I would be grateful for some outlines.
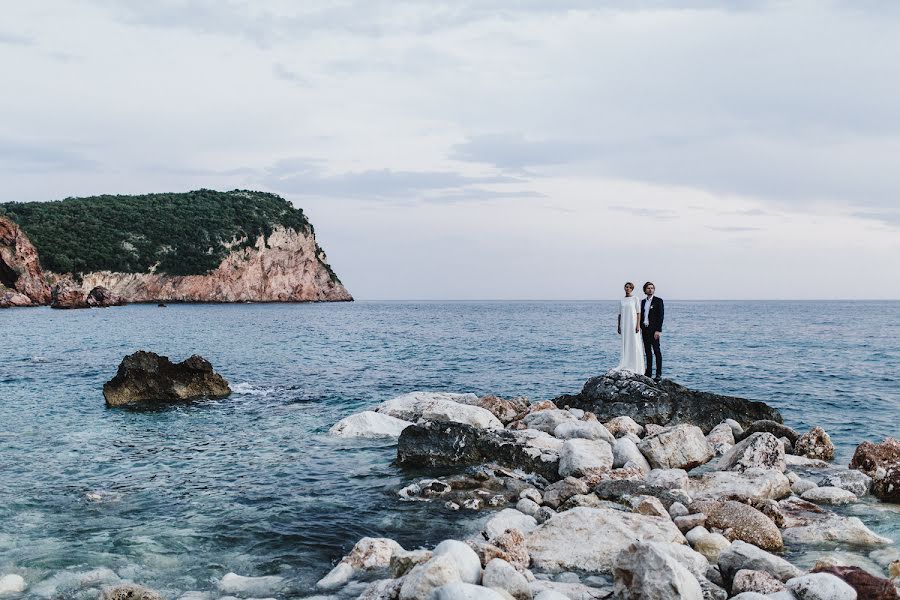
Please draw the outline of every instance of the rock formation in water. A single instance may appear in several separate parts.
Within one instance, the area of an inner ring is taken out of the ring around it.
[[[221,398],[230,394],[231,390],[227,381],[213,370],[212,365],[205,359],[197,355],[192,356],[184,361],[174,364],[166,357],[151,352],[139,351],[124,358],[118,368],[117,375],[103,386],[103,393],[107,406],[114,407],[137,404],[147,404],[181,402],[199,398]]]
[[[39,262],[37,251],[20,227],[10,220],[0,216],[0,307],[40,305],[50,303],[50,290]]]
[[[52,304],[56,308],[81,308],[135,302],[290,302],[353,301],[351,296],[331,268],[304,213],[276,195],[246,191],[220,192],[202,190],[181,194],[76,198],[56,202],[0,203],[0,307]]]
[[[587,381],[580,394],[559,397],[553,401],[561,407],[574,407],[592,412],[603,422],[618,416],[629,416],[640,424],[649,423],[666,426],[688,423],[699,426],[706,433],[727,419],[733,419],[743,427],[749,427],[754,421],[767,420],[782,423],[783,419],[779,411],[762,402],[692,390],[666,379],[656,384],[652,379],[630,372],[613,370]]]

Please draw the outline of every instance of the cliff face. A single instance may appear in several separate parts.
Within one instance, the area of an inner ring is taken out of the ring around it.
[[[7,218],[0,216],[0,307],[15,306],[24,306],[46,304],[50,302],[50,290],[41,268],[36,250],[19,226]]]
[[[82,288],[86,293],[98,286],[105,287],[128,302],[288,302],[327,301],[352,301],[352,297],[342,284],[331,275],[324,252],[318,247],[313,232],[306,233],[278,226],[269,237],[259,236],[254,246],[236,250],[227,255],[215,270],[205,275],[174,276],[151,273],[120,273],[105,271],[90,273],[83,276]]]

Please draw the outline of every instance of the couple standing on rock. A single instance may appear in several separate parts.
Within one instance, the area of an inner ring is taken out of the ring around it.
[[[618,322],[618,333],[622,336],[621,357],[617,369],[639,373],[643,372],[645,376],[651,377],[654,355],[656,360],[655,381],[659,383],[662,373],[662,356],[660,346],[660,340],[664,316],[664,304],[663,299],[655,296],[655,285],[648,281],[642,288],[647,297],[640,301],[632,295],[634,284],[628,281],[624,286],[625,296],[621,301]]]

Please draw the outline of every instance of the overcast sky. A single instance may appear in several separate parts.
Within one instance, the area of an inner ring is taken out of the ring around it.
[[[900,298],[900,10],[895,3],[857,0],[842,2],[605,2],[536,0],[264,2],[103,1],[6,3],[0,26],[0,200],[47,200],[81,195],[246,188],[279,193],[307,212],[336,272],[358,299],[581,299],[618,297],[623,281],[653,279],[664,298]]]

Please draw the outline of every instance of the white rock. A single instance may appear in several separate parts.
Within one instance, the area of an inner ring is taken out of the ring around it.
[[[625,600],[641,600],[649,598],[656,600],[703,600],[703,593],[697,578],[676,560],[652,544],[641,542],[634,542],[617,555],[614,565],[615,598]]]
[[[412,568],[404,578],[400,593],[400,600],[417,600],[428,599],[435,590],[449,583],[460,581],[460,574],[455,558],[449,554],[434,555],[431,559]]]
[[[683,469],[654,469],[649,472],[646,478],[647,484],[668,489],[687,489],[689,478],[687,472]]]
[[[751,468],[773,469],[781,472],[785,471],[785,454],[783,446],[773,434],[766,432],[759,432],[751,435],[728,450],[720,459],[716,466],[719,470],[724,470],[744,472]]]
[[[666,542],[685,543],[685,538],[669,518],[653,517],[606,508],[578,507],[555,515],[526,536],[526,542],[532,561],[532,568],[550,572],[556,572],[573,570],[597,573],[610,573],[615,556],[635,539]]]
[[[690,469],[709,461],[713,455],[707,444],[702,430],[698,426],[683,424],[654,435],[645,437],[638,446],[653,468],[681,468]]]
[[[611,444],[615,443],[615,438],[610,433],[601,423],[594,421],[565,420],[555,427],[553,431],[553,436],[560,439],[580,439],[603,440]]]
[[[517,503],[515,507],[517,511],[518,511],[526,515],[534,517],[534,516],[541,507],[534,501],[527,498],[521,498]]]
[[[671,518],[661,501],[657,497],[646,495],[640,495],[631,498],[630,503],[635,513],[651,516]]]
[[[563,594],[556,591],[550,590],[543,590],[534,597],[534,600],[570,600],[569,596]]]
[[[725,453],[736,444],[732,428],[728,424],[723,422],[713,428],[706,437],[708,445],[716,456],[721,456]]]
[[[810,521],[803,525],[788,527],[782,530],[782,538],[786,544],[819,544],[831,542],[836,542],[864,546],[878,546],[894,543],[891,539],[879,535],[870,530],[858,517],[846,517],[831,513],[817,520]]]
[[[670,517],[674,518],[681,516],[686,516],[690,514],[688,509],[683,503],[679,502],[673,502],[670,506],[668,510]]]
[[[462,582],[453,582],[442,586],[436,589],[429,598],[429,600],[507,600],[504,596],[497,592],[489,588]]]
[[[851,586],[841,579],[829,573],[814,573],[788,580],[785,585],[801,600],[856,600],[858,594]]]
[[[352,566],[345,562],[339,562],[328,574],[320,579],[315,585],[318,590],[326,591],[336,589],[346,584],[354,576],[354,570]]]
[[[731,542],[721,534],[717,533],[709,533],[699,537],[692,542],[693,549],[704,556],[710,563],[717,563],[720,555],[723,551],[730,547]]]
[[[454,402],[435,403],[423,411],[420,420],[429,421],[464,423],[480,429],[503,429],[503,423],[489,411],[478,406],[462,404]]]
[[[547,598],[555,600],[559,598],[566,600],[574,599],[579,600],[600,600],[610,598],[612,591],[612,587],[590,587],[584,584],[575,582],[549,581],[545,580],[535,580],[531,585],[531,590],[536,598]]]
[[[561,423],[571,420],[576,421],[575,417],[569,412],[565,410],[555,409],[546,409],[526,415],[523,420],[527,428],[534,429],[550,434],[552,434]]]
[[[797,480],[791,484],[791,491],[795,494],[802,496],[802,494],[819,486],[811,480],[803,478],[797,478]]]
[[[483,529],[484,534],[488,540],[492,539],[502,534],[509,529],[516,529],[526,534],[532,531],[538,526],[537,522],[533,516],[526,514],[516,509],[506,508],[497,513],[487,521]]]
[[[575,418],[580,419],[584,417],[585,412],[584,410],[570,407],[567,409]]]
[[[689,481],[687,491],[695,499],[717,498],[724,496],[737,496],[745,498],[772,499],[778,499],[790,495],[790,483],[783,473],[769,469],[751,469],[741,473],[730,471],[714,471],[705,473],[698,477],[692,477]]]
[[[815,487],[804,492],[801,496],[802,499],[819,504],[842,505],[857,502],[858,498],[855,494],[837,487]]]
[[[829,464],[822,460],[807,458],[808,457],[791,454],[785,454],[785,463],[787,467],[824,468],[828,468]]]
[[[609,444],[601,440],[571,439],[565,442],[560,452],[559,467],[558,471],[561,477],[585,475],[593,471],[611,470],[613,463],[613,457],[612,450]]]
[[[282,587],[284,579],[279,576],[266,576],[254,577],[242,576],[232,572],[229,572],[219,581],[217,587],[222,593],[229,594],[235,594],[245,596],[253,596],[262,597],[271,595],[276,592]]]
[[[25,590],[27,586],[24,578],[17,574],[10,574],[0,577],[0,595],[5,594],[21,593]]]
[[[343,437],[380,438],[398,438],[403,429],[412,424],[408,421],[396,418],[392,416],[371,411],[365,411],[347,417],[336,423],[329,431],[329,435]]]
[[[611,434],[617,438],[621,437],[629,433],[631,433],[640,437],[644,431],[644,427],[639,424],[630,417],[626,416],[617,416],[603,425],[608,429]]]
[[[711,534],[704,526],[697,526],[685,533],[685,536],[689,544],[693,546],[700,537]]]
[[[482,580],[482,585],[487,588],[491,588],[504,591],[517,600],[529,600],[532,596],[529,583],[524,576],[505,560],[498,558],[494,558],[485,567]]]
[[[481,580],[482,574],[481,562],[478,556],[470,546],[462,542],[455,540],[445,540],[436,546],[433,552],[434,557],[445,556],[450,556],[456,564],[460,580],[466,583],[478,584]]]
[[[519,498],[526,498],[534,502],[539,505],[542,504],[543,500],[541,492],[535,488],[531,487],[523,490],[519,493]]]
[[[728,424],[732,429],[733,434],[735,438],[740,437],[743,433],[743,429],[741,425],[736,421],[729,418],[724,421],[724,423]]]
[[[421,418],[423,411],[434,403],[453,402],[464,404],[470,404],[478,401],[478,396],[474,394],[418,391],[407,393],[384,402],[376,407],[376,412],[387,414],[405,420],[414,422]]]
[[[856,470],[847,470],[829,474],[819,482],[820,486],[828,486],[840,488],[852,493],[859,497],[869,494],[872,486],[872,479],[863,472]]]
[[[616,468],[624,467],[629,461],[633,463],[645,474],[651,473],[651,469],[650,465],[641,453],[636,444],[636,443],[626,437],[620,437],[614,444],[612,448],[613,454],[613,467]]]
[[[761,594],[757,592],[747,591],[749,592],[743,592],[731,597],[731,600],[771,600],[771,596]]]
[[[768,573],[781,581],[786,581],[792,578],[799,577],[802,573],[799,569],[784,559],[774,555],[746,542],[736,540],[720,553],[717,561],[724,579],[729,582],[737,571],[744,569],[763,571]]]

